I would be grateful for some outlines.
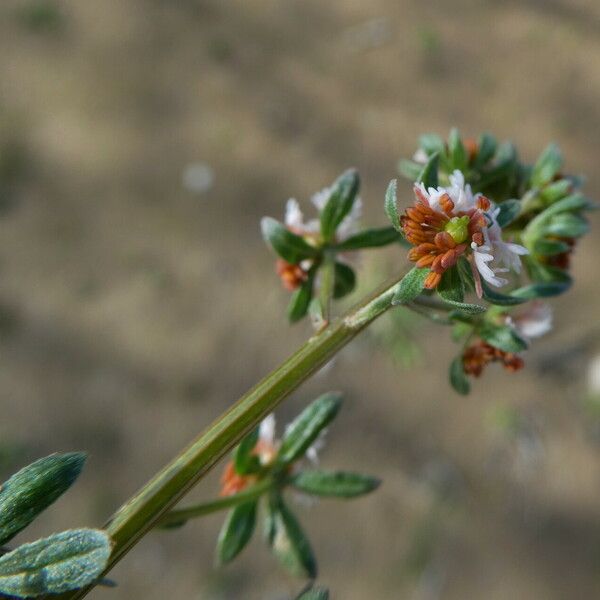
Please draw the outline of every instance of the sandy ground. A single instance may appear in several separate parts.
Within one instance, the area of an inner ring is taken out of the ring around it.
[[[29,460],[57,450],[86,449],[91,456],[79,484],[19,540],[70,526],[100,523],[178,449],[310,334],[307,324],[288,328],[283,316],[286,295],[274,277],[272,257],[261,241],[257,220],[264,214],[280,216],[288,196],[306,199],[351,164],[362,172],[366,224],[384,224],[381,198],[399,157],[409,155],[421,131],[445,132],[454,124],[471,136],[485,128],[516,142],[530,161],[549,140],[561,142],[570,170],[588,174],[588,194],[600,198],[600,4],[591,0],[460,1],[456,2],[317,0],[111,0],[95,1],[4,0],[0,5],[0,383],[3,417],[0,433],[2,475],[6,475]],[[348,503],[326,502],[298,510],[318,554],[322,579],[339,599],[551,600],[598,597],[600,582],[600,426],[585,400],[587,362],[600,352],[598,235],[581,244],[574,265],[575,291],[555,302],[557,330],[528,355],[528,370],[513,377],[492,369],[466,400],[451,393],[444,377],[453,349],[443,328],[417,330],[423,355],[410,369],[403,368],[367,334],[345,351],[333,370],[304,386],[280,411],[284,421],[315,396],[329,389],[343,389],[347,400],[322,459],[324,467],[357,469],[383,477],[384,485],[374,496]],[[301,587],[278,570],[259,537],[232,567],[213,570],[213,547],[222,516],[214,516],[175,533],[150,534],[112,574],[120,586],[91,595],[103,599],[288,599]],[[387,250],[364,261],[365,288],[403,265],[403,255]],[[197,499],[214,497],[217,484],[213,477],[191,494]],[[195,164],[202,192],[183,185]],[[394,330],[389,318],[379,326],[380,335]]]

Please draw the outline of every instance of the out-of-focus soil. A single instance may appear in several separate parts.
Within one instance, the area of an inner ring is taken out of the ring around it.
[[[308,325],[287,326],[284,316],[286,294],[275,279],[272,256],[261,241],[258,222],[263,214],[281,215],[288,196],[306,200],[349,165],[360,168],[366,224],[384,224],[381,198],[399,157],[411,155],[418,133],[459,127],[468,136],[485,129],[516,142],[529,161],[552,139],[562,144],[569,170],[588,174],[588,195],[600,198],[600,4],[591,0],[476,2],[261,0],[145,0],[61,1],[4,0],[0,6],[0,178],[3,187],[0,221],[0,363],[2,474],[7,475],[29,460],[59,450],[84,449],[91,455],[80,482],[20,540],[68,527],[101,523],[110,513],[193,436],[310,334]],[[297,509],[318,555],[322,580],[338,599],[551,600],[598,597],[600,586],[600,456],[597,415],[585,404],[587,363],[600,350],[598,238],[595,234],[578,247],[574,263],[575,289],[556,301],[556,330],[527,355],[528,370],[513,376],[492,368],[467,399],[454,395],[445,379],[453,348],[444,328],[418,330],[423,358],[408,370],[393,361],[367,334],[354,343],[331,370],[306,385],[282,407],[280,422],[291,417],[318,393],[335,388],[346,392],[346,406],[330,431],[323,468],[353,468],[380,476],[385,484],[372,496],[346,503],[327,501]],[[177,531],[151,533],[112,574],[119,587],[94,591],[94,599],[289,599],[302,586],[280,572],[258,537],[232,567],[213,570],[213,549],[222,514]],[[402,253],[387,250],[365,260],[361,271],[372,285],[405,262]],[[217,488],[216,476],[202,484],[188,500],[213,498]],[[199,173],[203,192],[183,184],[190,173]]]

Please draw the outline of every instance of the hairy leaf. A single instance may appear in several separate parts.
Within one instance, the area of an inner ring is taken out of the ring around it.
[[[470,383],[463,367],[462,356],[458,356],[451,362],[449,370],[449,379],[452,386],[460,395],[467,395],[470,391]]]
[[[54,454],[38,460],[22,469],[3,484],[0,490],[0,544],[4,544],[29,524],[44,510],[56,500],[75,482],[83,467],[86,457],[85,453],[74,453]]]
[[[250,540],[254,531],[256,522],[257,501],[255,500],[238,505],[229,512],[220,532],[217,544],[217,560],[219,564],[226,564],[231,561],[240,553]]]
[[[0,593],[23,598],[35,597],[46,594],[56,594],[80,588],[94,581],[104,570],[111,552],[111,540],[104,531],[89,529],[78,529],[65,531],[18,547],[14,550],[0,557]]]
[[[430,271],[430,268],[421,268],[413,267],[401,280],[397,287],[391,303],[395,305],[408,303],[416,298],[423,291],[425,280]]]
[[[323,429],[335,418],[342,402],[341,395],[337,393],[326,393],[315,400],[289,425],[282,441],[277,457],[279,464],[289,464],[301,458]]]
[[[269,527],[268,540],[274,554],[282,566],[294,576],[314,579],[317,574],[317,564],[310,544],[295,516],[285,504],[281,496],[277,494],[272,497],[269,506],[270,514],[268,518]]]
[[[348,215],[352,208],[359,190],[360,184],[358,173],[355,169],[349,169],[340,176],[332,186],[330,196],[320,214],[321,234],[326,241],[333,239],[335,232],[342,221]]]
[[[350,237],[343,242],[335,246],[336,250],[341,251],[356,250],[364,248],[368,248],[379,247],[402,241],[403,237],[394,227],[384,227],[364,230]]]
[[[265,240],[281,258],[290,263],[296,264],[302,260],[316,257],[319,253],[318,249],[310,245],[301,237],[291,232],[282,224],[276,220],[270,217],[264,217],[261,221],[261,226],[263,237]]]
[[[372,477],[354,473],[344,472],[303,471],[292,477],[291,484],[295,487],[309,494],[320,496],[328,496],[349,498],[366,494],[376,489],[380,484],[380,480]]]

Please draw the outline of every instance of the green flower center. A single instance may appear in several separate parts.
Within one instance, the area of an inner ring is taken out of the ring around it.
[[[460,244],[466,241],[468,237],[468,227],[470,219],[467,215],[460,217],[454,217],[445,225],[444,230],[450,234],[454,241],[458,244]]]

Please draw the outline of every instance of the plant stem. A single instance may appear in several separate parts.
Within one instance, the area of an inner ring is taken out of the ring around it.
[[[162,528],[167,528],[184,524],[187,520],[203,516],[229,508],[233,507],[245,502],[257,499],[270,489],[275,484],[272,478],[266,478],[265,479],[235,494],[217,499],[209,502],[169,512],[160,519],[156,526]]]
[[[248,392],[195,439],[118,510],[105,526],[114,543],[104,576],[147,533],[159,524],[178,501],[228,452],[284,399],[302,383],[326,364],[342,348],[370,323],[390,308],[395,289],[402,277],[396,277],[380,290],[312,337],[291,356]],[[52,597],[64,600],[74,600],[85,597],[94,586],[84,588]]]

